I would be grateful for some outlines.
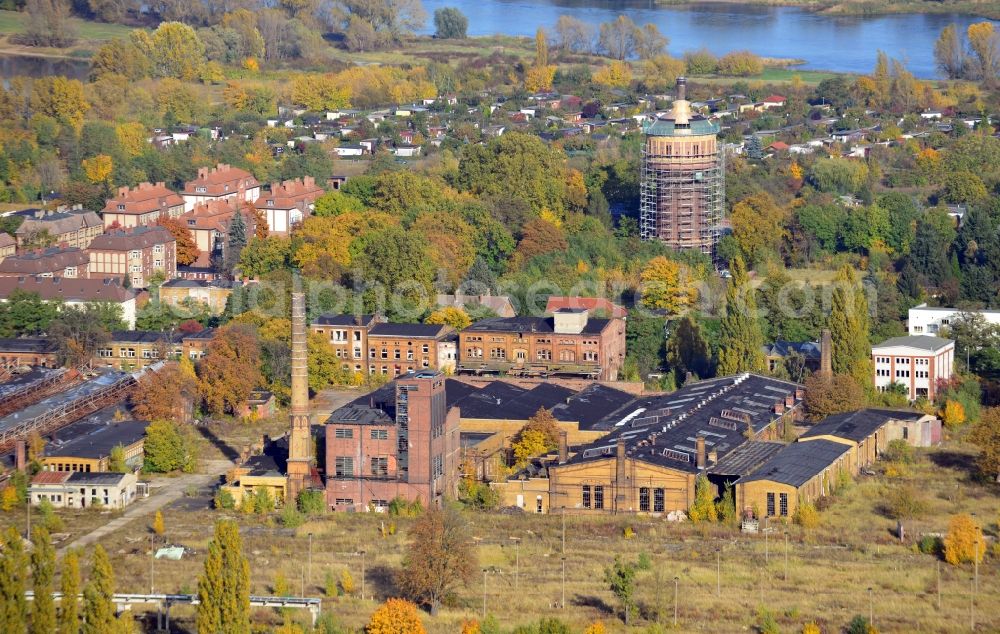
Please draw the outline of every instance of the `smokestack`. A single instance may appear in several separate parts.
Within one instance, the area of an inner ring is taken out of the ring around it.
[[[568,433],[564,430],[560,430],[558,444],[558,464],[564,464],[568,458]]]
[[[828,379],[832,378],[832,337],[830,329],[823,329],[821,339],[821,360],[820,373],[823,377]]]
[[[710,466],[714,466],[718,461],[718,455],[717,450],[713,449],[708,452],[708,462]]]
[[[706,464],[706,451],[705,438],[702,436],[698,436],[696,440],[696,450],[697,454],[696,459],[696,465],[698,469],[704,469]]]
[[[686,100],[686,78],[682,76],[677,78],[676,82],[677,94],[677,100]]]
[[[292,295],[291,393],[289,448],[287,464],[289,499],[292,504],[301,491],[305,489],[312,461],[308,391],[308,369],[305,298],[297,279]]]
[[[624,510],[626,498],[625,492],[627,488],[626,467],[625,461],[626,459],[625,442],[623,438],[619,438],[617,442],[616,451],[615,511],[615,513]]]
[[[26,441],[22,439],[16,441],[15,452],[15,467],[17,471],[24,472],[26,467]]]

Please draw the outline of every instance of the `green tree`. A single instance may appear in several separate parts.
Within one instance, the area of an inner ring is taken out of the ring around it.
[[[845,265],[836,276],[829,321],[833,346],[833,369],[835,373],[850,375],[863,387],[872,384],[871,349],[869,340],[870,324],[868,304],[864,288],[851,268]]]
[[[741,257],[737,256],[730,264],[731,276],[727,288],[725,313],[722,319],[719,351],[718,374],[723,376],[746,372],[766,372],[766,358],[763,351],[763,337],[757,314],[755,294],[750,284],[746,268]]]
[[[708,378],[711,372],[712,364],[712,356],[707,339],[703,335],[699,323],[689,315],[684,315],[674,326],[666,345],[666,357],[669,365],[681,378],[690,371],[698,378]]]
[[[48,530],[41,526],[35,526],[32,533],[33,550],[31,554],[31,565],[34,595],[34,600],[32,604],[30,633],[35,634],[50,634],[56,630],[56,610],[53,598],[55,570],[55,551],[52,545]]]
[[[199,632],[222,634],[250,634],[249,612],[250,576],[249,564],[242,551],[242,543],[237,523],[230,521],[218,521],[215,525],[215,535],[209,546],[203,573],[198,580],[198,595],[200,603],[197,610],[197,627]]]
[[[0,631],[7,632],[24,632],[26,628],[28,612],[25,594],[25,575],[28,565],[20,535],[14,527],[10,527],[4,533],[3,550],[0,560]]]
[[[978,447],[980,452],[977,458],[977,466],[984,475],[1000,483],[1000,408],[992,407],[983,410],[978,421],[972,429],[969,440]]]
[[[345,213],[360,212],[364,212],[364,204],[357,198],[338,190],[332,190],[317,198],[314,204],[313,215],[321,217],[339,216]]]
[[[224,266],[227,273],[231,274],[236,265],[240,260],[241,253],[248,241],[247,228],[243,213],[238,212],[233,215],[229,225],[225,248]]]
[[[419,234],[394,226],[363,235],[352,247],[352,251],[356,251],[355,261],[367,283],[381,284],[389,291],[405,291],[413,293],[415,289],[408,286],[414,283],[424,288],[429,288],[433,278],[433,271],[428,252],[428,246],[425,238]]]
[[[611,591],[620,602],[623,610],[625,625],[629,624],[631,611],[636,608],[635,593],[635,580],[637,573],[636,567],[633,563],[624,561],[616,554],[613,565],[605,568],[604,573],[605,580]]]
[[[80,590],[80,576],[78,555],[75,551],[71,551],[63,558],[60,590],[64,598],[61,602],[58,620],[58,634],[78,634],[80,629],[79,620],[79,609],[77,596]]]
[[[110,560],[103,546],[99,544],[94,548],[93,561],[91,575],[83,590],[83,634],[107,634],[114,631],[115,623],[115,609],[112,599],[115,588],[114,575]]]
[[[124,447],[120,444],[113,447],[110,453],[109,460],[109,471],[117,473],[128,473],[128,468],[125,458],[125,452]]]
[[[446,39],[452,39],[465,38],[468,26],[468,19],[459,9],[452,7],[444,7],[434,11],[435,37]]]
[[[167,420],[153,420],[147,428],[144,449],[145,454],[143,468],[146,472],[161,473],[166,473],[179,470],[188,470],[193,467],[194,461],[193,448],[187,435],[181,428],[180,424]]]

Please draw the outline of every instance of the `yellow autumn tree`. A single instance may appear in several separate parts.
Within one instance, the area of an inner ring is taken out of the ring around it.
[[[409,601],[397,598],[391,598],[381,605],[372,615],[366,629],[366,634],[427,634],[419,616],[417,606]]]
[[[147,132],[145,127],[141,122],[134,121],[117,125],[115,129],[117,139],[124,150],[129,156],[134,157],[139,155],[147,148]]]
[[[446,306],[434,311],[425,319],[425,323],[429,324],[448,325],[458,331],[465,329],[472,323],[470,318],[466,311],[459,307],[453,306]]]
[[[291,88],[291,98],[294,103],[299,104],[313,111],[334,110],[350,106],[350,88],[331,74],[300,74],[293,78]]]
[[[252,72],[259,72],[259,64],[258,60],[254,57],[246,57],[242,62],[242,67],[246,70]]]
[[[947,562],[953,565],[959,565],[966,562],[981,561],[986,551],[986,547],[982,530],[971,516],[967,514],[959,514],[951,518],[947,534],[944,539],[944,557]]]
[[[158,536],[162,536],[165,531],[165,525],[163,516],[161,511],[157,510],[154,516],[152,527],[153,532]]]
[[[472,619],[473,620],[463,621],[461,628],[461,634],[481,634],[481,628],[478,620]]]
[[[18,504],[18,497],[16,488],[11,485],[5,486],[0,494],[0,510],[7,512],[13,509]]]
[[[592,78],[595,83],[611,88],[624,88],[629,86],[632,80],[632,71],[630,65],[623,61],[614,61],[595,72]]]
[[[90,182],[95,184],[109,182],[113,169],[113,161],[109,155],[99,154],[89,159],[83,159],[82,164],[83,170],[85,175]]]
[[[607,634],[607,629],[603,622],[604,621],[595,621],[588,626],[584,631],[584,634]]]
[[[693,284],[687,267],[662,255],[651,259],[640,275],[642,295],[642,302],[647,308],[663,310],[671,314],[678,314],[687,308],[697,297],[697,292]]]
[[[942,420],[946,427],[953,428],[965,422],[966,418],[964,407],[961,403],[950,399],[946,401],[941,413]]]
[[[512,448],[514,455],[516,468],[520,469],[527,465],[531,458],[541,455],[547,451],[549,447],[545,433],[539,430],[533,429],[529,429],[521,432],[518,439],[512,444]]]
[[[543,66],[532,66],[527,69],[525,73],[525,88],[530,92],[538,92],[550,89],[553,83],[556,70],[556,66],[552,65],[547,65]]]

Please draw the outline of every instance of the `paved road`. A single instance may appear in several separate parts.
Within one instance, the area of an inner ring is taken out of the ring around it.
[[[203,473],[185,474],[175,478],[159,480],[152,489],[149,497],[140,499],[128,507],[124,513],[106,524],[63,545],[57,552],[61,556],[70,548],[80,548],[88,546],[102,538],[126,526],[134,520],[154,513],[182,497],[191,486],[196,489],[214,483],[232,466],[231,462],[223,460],[212,460],[201,463]]]

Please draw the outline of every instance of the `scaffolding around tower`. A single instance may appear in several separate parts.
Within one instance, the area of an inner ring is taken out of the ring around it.
[[[643,240],[658,240],[675,249],[699,251],[713,257],[721,234],[725,205],[725,155],[717,139],[719,125],[692,111],[686,97],[685,78],[678,78],[678,96],[669,112],[643,128],[646,136],[643,146],[640,180],[640,234]]]

